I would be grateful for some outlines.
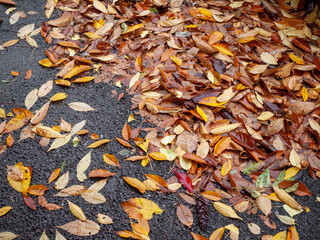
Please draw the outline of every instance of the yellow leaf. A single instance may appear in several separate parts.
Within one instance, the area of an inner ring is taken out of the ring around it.
[[[139,180],[135,178],[129,177],[123,177],[124,180],[130,185],[136,188],[142,193],[144,193],[146,190],[145,185]]]
[[[65,99],[68,95],[65,94],[67,93],[61,93],[63,92],[59,93],[58,93],[51,97],[50,100],[50,101],[54,102],[52,101],[57,101]]]
[[[236,124],[231,124],[215,128],[211,130],[211,133],[214,134],[219,135],[225,133],[226,133],[235,129],[240,126],[241,126],[241,123],[234,123]]]
[[[112,140],[107,139],[103,139],[101,140],[100,140],[89,145],[87,148],[95,148],[101,145],[111,141]]]
[[[208,120],[206,115],[204,111],[203,111],[198,105],[196,109],[199,114],[206,123]]]
[[[149,156],[150,157],[156,160],[167,160],[167,158],[165,154],[158,152],[152,152],[148,154]]]
[[[248,36],[239,40],[238,39],[238,43],[247,43],[256,39],[255,36]]]
[[[228,161],[223,164],[221,171],[221,175],[223,176],[227,175],[230,171],[232,167],[232,163],[230,159]]]
[[[99,36],[99,35],[92,32],[88,32],[84,33],[87,37],[94,40],[97,39],[101,38],[101,36]]]
[[[286,230],[283,231],[278,233],[274,236],[272,240],[286,240]]]
[[[238,240],[239,236],[239,229],[235,226],[232,224],[230,224],[224,227],[230,231],[230,238],[233,240]]]
[[[196,24],[193,24],[189,25],[185,25],[185,28],[197,28],[199,26]]]
[[[152,214],[154,213],[156,214],[160,214],[164,211],[161,209],[160,209],[158,205],[152,201],[147,199],[141,198],[135,198],[133,199],[136,204],[138,208],[138,210],[143,216],[146,220],[150,220],[152,218]]]
[[[307,101],[309,96],[308,91],[304,86],[303,86],[301,90],[301,94],[304,101]]]
[[[292,167],[288,168],[285,172],[285,176],[284,180],[286,180],[292,177],[293,177],[299,172],[300,168],[298,167]]]
[[[50,59],[46,58],[47,59],[43,59],[39,61],[39,64],[45,67],[46,67],[50,68],[48,67],[54,67],[55,65]]]
[[[268,120],[274,116],[274,113],[268,111],[264,111],[264,113],[263,111],[259,117],[257,117],[257,120],[262,120],[260,121]]]
[[[82,221],[85,221],[86,219],[86,217],[83,212],[81,208],[78,206],[72,203],[71,201],[67,200],[68,202],[69,208],[73,215]]]
[[[210,236],[209,240],[220,240],[222,237],[224,233],[225,229],[225,227],[221,227],[221,228],[216,229]]]
[[[224,36],[222,32],[216,31],[214,32],[210,35],[208,43],[211,44],[213,44],[221,40],[223,37]]]
[[[77,66],[71,69],[63,78],[64,79],[72,78],[72,77],[81,73],[88,70],[92,69],[92,67],[91,66],[83,65],[79,65],[81,66]]]
[[[216,210],[223,215],[230,218],[238,219],[242,220],[242,218],[238,216],[234,210],[229,206],[220,202],[214,202],[213,205]]]
[[[288,55],[292,61],[293,61],[298,64],[305,64],[305,61],[302,59],[298,57],[293,54],[288,54]]]
[[[214,43],[212,46],[220,52],[224,53],[225,54],[230,56],[234,56],[235,55],[231,52],[226,44],[218,43]]]
[[[5,118],[6,120],[6,114],[4,109],[2,108],[0,108],[0,118]]]
[[[15,166],[21,169],[23,173],[23,177],[22,181],[16,181],[10,178],[9,175],[7,177],[8,181],[12,188],[19,192],[21,192],[26,195],[27,193],[27,191],[30,185],[31,179],[31,175],[30,171],[28,167],[24,167],[22,163],[20,162],[15,165]]]
[[[182,61],[179,57],[175,56],[170,56],[171,60],[175,63],[180,66],[182,65]]]
[[[120,167],[118,159],[113,155],[107,153],[103,155],[103,160],[108,164],[112,166],[119,167]]]
[[[128,123],[135,120],[133,113],[132,112],[128,118]],[[0,115],[0,117],[1,117],[1,116]]]
[[[0,216],[2,216],[9,212],[12,208],[13,207],[7,206],[0,208]]]
[[[105,225],[111,224],[113,223],[112,219],[108,216],[104,214],[98,213],[97,221],[102,224],[107,224]]]
[[[142,23],[132,26],[128,27],[126,32],[125,32],[121,34],[126,34],[134,31],[144,26],[144,23]]]
[[[213,18],[212,14],[210,10],[205,8],[198,8],[199,13],[205,16],[210,19],[214,19]]]
[[[43,137],[52,138],[61,138],[65,137],[60,134],[60,133],[49,127],[43,126],[37,126],[33,128],[32,127],[32,131],[36,133],[38,135]]]
[[[294,198],[292,197],[285,191],[284,190],[277,187],[273,186],[273,189],[279,199],[290,207],[294,209],[298,210],[302,209],[302,206],[294,200]]]
[[[95,29],[98,29],[102,27],[103,25],[104,27],[104,20],[102,19],[98,20],[100,21],[96,21],[95,19],[94,24]]]
[[[67,80],[59,79],[54,81],[56,82],[55,83],[58,85],[67,86],[67,87],[71,86],[71,82]]]
[[[97,77],[91,76],[85,76],[87,77],[78,78],[72,81],[72,82],[77,83],[83,83],[88,82],[96,78]]]
[[[147,153],[149,144],[149,139],[146,138],[146,141],[142,143],[136,145],[139,147],[145,152]]]

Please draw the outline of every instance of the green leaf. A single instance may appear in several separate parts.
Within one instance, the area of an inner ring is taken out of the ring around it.
[[[267,168],[264,173],[260,174],[260,175],[257,179],[256,183],[256,187],[260,189],[264,187],[269,187],[270,185],[270,177],[269,168]]]
[[[289,187],[284,190],[288,193],[292,192],[298,189],[299,185],[299,182],[296,183],[290,187]]]
[[[261,193],[255,190],[253,190],[251,191],[251,195],[253,198],[257,198],[262,195],[261,194]]]
[[[127,24],[124,22],[121,24],[122,30],[123,28],[122,34],[126,32],[128,28]]]
[[[66,161],[65,161],[61,164],[60,169],[61,173],[63,171],[65,167]]]
[[[243,173],[247,175],[249,175],[253,173],[254,172],[260,171],[259,170],[262,166],[262,164],[260,163],[255,162],[251,161],[253,162],[249,162],[243,170]]]
[[[278,184],[282,182],[284,180],[285,176],[285,170],[283,170],[278,176],[273,184],[274,186],[278,187]]]
[[[233,175],[236,174],[237,170],[238,169],[235,169],[229,172],[231,174],[229,175]]]
[[[158,10],[154,8],[150,8],[150,11],[156,14],[158,14]]]

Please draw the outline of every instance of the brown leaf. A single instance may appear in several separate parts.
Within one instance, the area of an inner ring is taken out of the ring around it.
[[[192,35],[192,38],[198,48],[203,52],[208,54],[212,54],[216,52],[218,50],[216,50],[212,47],[206,42],[200,38],[194,35]]]
[[[116,175],[118,173],[114,173],[109,171],[105,169],[94,169],[96,170],[92,170],[88,175],[90,177],[97,177],[104,178]]]
[[[28,188],[28,193],[34,195],[44,195],[45,191],[49,190],[48,189],[46,186],[42,185],[33,185]]]
[[[187,206],[180,204],[179,204],[177,208],[176,214],[180,222],[189,227],[191,227],[193,223],[193,215],[191,211]]]
[[[126,141],[130,141],[129,140],[131,136],[131,129],[130,127],[126,122],[122,130],[122,136]]]
[[[31,209],[35,211],[36,209],[36,203],[30,196],[22,194],[23,195],[23,199],[24,199],[26,205]]]
[[[81,185],[75,185],[71,186],[67,188],[63,189],[53,196],[60,197],[76,196],[80,195],[86,191],[86,187]]]
[[[16,3],[12,0],[0,0],[0,3],[3,3],[11,5],[16,5]]]
[[[50,105],[50,101],[48,102],[41,107],[31,119],[31,124],[37,124],[43,120],[43,119],[46,115],[48,111]]]

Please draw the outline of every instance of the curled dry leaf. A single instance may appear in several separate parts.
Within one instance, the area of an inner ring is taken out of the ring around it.
[[[177,208],[177,209],[176,213],[178,218],[180,222],[189,227],[191,227],[193,223],[193,215],[191,211],[187,206],[180,204],[179,204]]]

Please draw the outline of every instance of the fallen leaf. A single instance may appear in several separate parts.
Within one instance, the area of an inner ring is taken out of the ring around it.
[[[80,160],[77,166],[77,177],[80,182],[82,182],[87,178],[84,172],[87,170],[91,163],[91,151],[90,151]]]
[[[225,229],[225,227],[222,227],[217,229],[210,235],[209,240],[221,240],[222,237],[224,233]]]
[[[267,52],[262,52],[260,55],[261,60],[266,63],[269,64],[273,65],[277,65],[278,64],[276,58],[275,60],[274,56]]]
[[[91,190],[88,190],[84,191],[81,195],[81,197],[86,201],[92,204],[99,204],[106,203],[106,199],[103,195],[98,192]]]
[[[4,232],[0,232],[0,239],[3,240],[11,240],[16,238],[20,236],[18,235],[17,235],[11,232],[5,231]],[[0,0],[0,2],[3,1],[7,1],[5,0]],[[8,0],[10,1],[12,0]]]
[[[58,168],[54,170],[51,174],[48,180],[48,184],[49,184],[55,180],[59,176],[60,172],[60,168]]]
[[[224,163],[221,170],[221,175],[223,176],[227,175],[230,171],[232,167],[232,163],[230,159]]]
[[[119,167],[120,167],[120,165],[118,159],[113,155],[107,153],[103,155],[103,158],[104,162],[105,162],[110,165],[112,166]]]
[[[257,224],[253,223],[248,223],[248,227],[250,231],[252,234],[259,235],[261,233],[261,229],[260,228]]]
[[[0,216],[2,216],[8,213],[12,208],[13,207],[7,206],[0,208]]]
[[[60,133],[56,131],[52,128],[44,126],[37,126],[33,128],[32,127],[32,131],[38,135],[43,137],[52,138],[63,138],[63,137]]]
[[[256,200],[258,207],[261,211],[262,212],[267,216],[271,213],[272,205],[271,200],[266,197],[267,196],[262,195],[258,197],[257,196]]]
[[[83,221],[79,220],[75,220],[75,221],[67,223],[63,225],[59,226],[56,227],[59,228],[60,228],[74,235],[79,236],[89,236],[97,234],[100,230],[101,230],[99,225],[93,221],[89,220]]]
[[[193,223],[193,215],[191,211],[187,206],[180,204],[179,204],[177,208],[176,214],[180,222],[184,224],[186,226],[191,227]]]
[[[25,99],[25,105],[28,110],[33,106],[38,99],[38,89],[33,89],[33,90],[29,92]]]
[[[103,139],[98,141],[97,141],[89,145],[87,148],[96,148],[102,145],[111,141],[112,140],[107,139]]]
[[[75,185],[71,186],[67,188],[63,189],[53,196],[60,197],[76,196],[80,195],[86,191],[86,187],[81,185]]]
[[[105,169],[94,169],[96,170],[92,170],[88,175],[90,177],[95,177],[104,178],[116,175],[116,173],[111,172]]]
[[[56,186],[54,187],[58,190],[65,188],[69,181],[69,171],[67,172],[60,177],[59,177],[54,186]]]
[[[273,186],[273,189],[276,194],[280,200],[292,208],[298,210],[302,209],[302,206],[293,199],[288,193],[281,189],[277,187]]]
[[[98,212],[97,220],[99,223],[108,225],[109,224],[113,224],[113,222],[111,218],[107,215],[99,213]]]
[[[233,218],[242,220],[242,218],[238,216],[234,210],[229,206],[220,202],[214,202],[213,205],[216,210],[223,215],[230,218]]]
[[[61,233],[60,234],[56,228],[56,231],[55,240],[67,240]]]
[[[289,156],[290,164],[291,162],[292,166],[296,167],[301,168],[301,161],[300,157],[294,149],[292,149]]]
[[[146,189],[143,183],[139,180],[135,178],[129,177],[123,177],[124,180],[130,185],[136,188],[142,193],[143,193],[147,190]]]
[[[42,234],[39,240],[49,240],[49,239],[46,234],[45,229],[44,229]]]
[[[64,93],[58,93],[56,94],[50,98],[51,103],[52,102],[61,100],[65,99],[68,95],[67,95]]]
[[[74,102],[66,105],[70,106],[69,107],[76,111],[83,112],[91,111],[95,111],[97,110],[93,108],[87,104],[83,102]]]
[[[35,125],[42,121],[45,116],[46,116],[49,109],[50,103],[50,101],[48,102],[41,107],[31,119],[31,121],[30,119],[31,124]]]
[[[211,133],[214,134],[218,135],[226,133],[231,131],[235,129],[240,126],[241,126],[241,123],[234,123],[236,124],[231,124],[215,128],[211,130]]]
[[[72,203],[71,201],[67,200],[68,202],[69,208],[73,215],[77,218],[82,221],[86,221],[87,220],[86,217],[83,212],[82,209],[78,206]]]

